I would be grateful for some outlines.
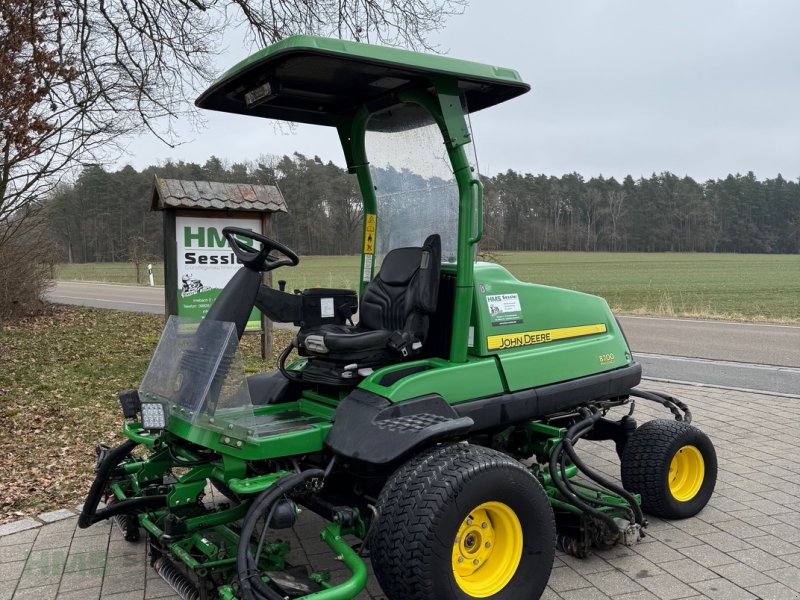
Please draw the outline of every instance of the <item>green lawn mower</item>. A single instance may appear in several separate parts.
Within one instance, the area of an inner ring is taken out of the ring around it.
[[[668,519],[693,516],[707,504],[716,483],[717,461],[710,439],[690,424],[690,410],[675,397],[634,389],[642,377],[619,325],[603,298],[519,281],[500,265],[475,261],[483,230],[483,190],[474,165],[468,115],[529,91],[514,70],[364,44],[302,36],[286,39],[248,58],[223,75],[196,102],[201,108],[334,128],[363,197],[363,240],[358,291],[316,288],[290,293],[262,284],[263,272],[299,264],[298,254],[278,242],[248,230],[229,227],[223,231],[241,266],[200,323],[171,316],[139,389],[120,393],[127,441],[116,448],[98,447],[96,475],[79,520],[80,528],[112,517],[131,541],[146,535],[152,564],[183,598],[344,600],[356,597],[365,587],[367,555],[389,600],[519,599],[540,597],[548,581],[556,548],[581,558],[595,548],[634,544],[645,534],[646,514]],[[245,377],[237,348],[253,306],[273,320],[300,327],[292,344],[281,354],[277,371]],[[340,577],[291,563],[287,532],[304,509],[324,517],[321,538],[349,575]],[[580,439],[613,441],[621,460],[621,485],[588,467],[575,450]],[[632,416],[636,398],[662,404],[674,418],[637,424]]]

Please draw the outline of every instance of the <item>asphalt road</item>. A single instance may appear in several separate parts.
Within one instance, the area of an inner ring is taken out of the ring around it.
[[[48,294],[49,301],[57,303],[78,305],[134,312],[141,312],[163,314],[165,309],[164,291],[163,287],[150,287],[95,283],[71,282],[55,282]]]
[[[800,326],[736,323],[713,321],[621,316],[619,320],[626,334],[630,346],[648,377],[670,380],[795,395],[800,396]],[[75,282],[56,282],[49,295],[52,302],[120,310],[163,314],[164,309],[163,288]]]
[[[634,352],[655,354],[793,367],[800,367],[800,326],[789,326],[675,319],[620,316],[619,320]]]

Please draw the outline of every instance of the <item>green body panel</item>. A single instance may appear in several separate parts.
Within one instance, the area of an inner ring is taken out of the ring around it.
[[[438,394],[451,404],[502,393],[504,387],[497,361],[493,359],[484,359],[471,357],[465,363],[453,363],[440,359],[433,359],[409,362],[379,370],[363,381],[359,387],[377,395],[386,397],[393,402],[399,402],[431,394]],[[425,371],[404,377],[391,386],[382,386],[379,382],[388,373],[418,366],[429,367]]]
[[[473,323],[474,333],[471,354],[478,356],[498,356],[509,391],[516,391],[583,377],[629,365],[632,360],[626,341],[606,301],[602,298],[574,291],[522,282],[516,279],[503,266],[487,263],[476,263],[475,271]],[[495,296],[516,296],[520,311],[491,316],[489,298]],[[560,340],[542,333],[602,325],[606,332],[577,335],[580,331],[565,331],[563,335],[576,335]],[[489,349],[488,340],[494,336],[507,336],[520,346],[496,350]],[[513,318],[504,321],[497,318],[507,316]]]
[[[474,284],[471,290],[472,323],[469,329],[454,318],[453,330],[460,329],[460,338],[471,340],[468,359],[464,363],[435,359],[404,363],[379,370],[363,381],[360,387],[397,403],[428,394],[439,394],[450,404],[558,383],[627,366],[632,360],[626,341],[606,301],[599,297],[563,289],[520,282],[499,264],[476,263],[474,267]],[[501,322],[490,313],[488,297],[516,295],[520,309],[518,314],[509,313],[513,320]],[[530,336],[534,332],[579,328],[586,326],[602,326],[606,331],[546,342],[544,335]],[[522,346],[495,350],[488,348],[488,338],[500,335],[515,337],[522,336]],[[387,373],[418,366],[429,367],[425,371],[404,377],[390,387],[379,383]]]

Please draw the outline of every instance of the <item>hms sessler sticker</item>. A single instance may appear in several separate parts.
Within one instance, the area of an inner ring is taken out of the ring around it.
[[[492,326],[497,326],[519,324],[523,323],[521,304],[517,293],[508,294],[488,295],[485,297]]]

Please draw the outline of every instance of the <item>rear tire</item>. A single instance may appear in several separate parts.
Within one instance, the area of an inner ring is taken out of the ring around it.
[[[643,510],[653,516],[671,519],[681,519],[694,516],[706,506],[714,491],[717,475],[717,459],[714,447],[708,436],[697,428],[683,422],[666,420],[654,420],[639,426],[627,442],[621,458],[621,479],[626,490],[641,495]]]
[[[505,454],[483,447],[465,444],[436,447],[411,460],[395,472],[383,488],[378,500],[378,519],[369,541],[375,575],[390,600],[470,600],[474,598],[490,598],[496,600],[514,600],[540,597],[549,579],[554,557],[555,526],[553,514],[541,485],[523,465]]]

